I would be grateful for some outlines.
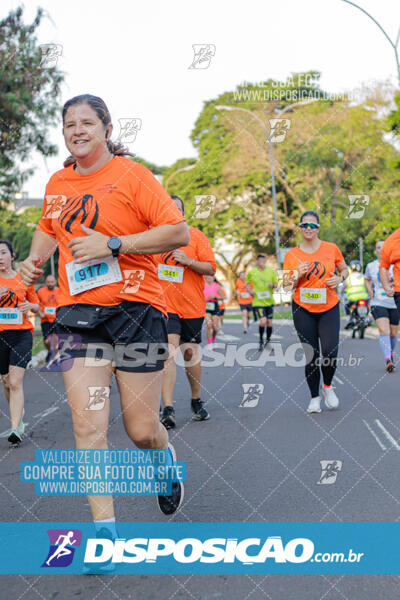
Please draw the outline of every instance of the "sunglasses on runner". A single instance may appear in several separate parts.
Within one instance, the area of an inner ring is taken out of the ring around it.
[[[313,230],[317,229],[319,228],[319,224],[311,222],[303,222],[299,224],[299,227],[303,229],[307,229],[309,228]]]

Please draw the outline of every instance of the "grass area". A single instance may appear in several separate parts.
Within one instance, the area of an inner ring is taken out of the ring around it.
[[[32,356],[34,356],[40,352],[40,351],[45,350],[45,348],[42,335],[40,330],[40,332],[35,332],[34,336],[33,337],[33,343]]]
[[[290,319],[292,318],[292,314],[291,310],[276,310],[275,308],[273,316],[274,319]],[[241,322],[242,318],[241,314],[231,315],[225,313],[224,320],[237,320]]]

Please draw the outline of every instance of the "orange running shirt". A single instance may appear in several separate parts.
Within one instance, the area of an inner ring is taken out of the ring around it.
[[[383,244],[380,263],[380,267],[387,269],[393,264],[393,280],[395,292],[400,292],[400,228],[399,228],[389,236]]]
[[[42,286],[37,292],[40,304],[40,311],[45,313],[45,317],[41,318],[41,322],[53,322],[56,317],[56,313],[54,309],[58,306],[59,291],[59,287],[57,286],[51,290],[46,286]]]
[[[221,284],[221,291],[224,298],[221,300],[219,300],[218,305],[221,310],[225,310],[226,306],[225,305],[224,299],[225,300],[227,295],[225,290]]]
[[[70,289],[65,265],[74,261],[68,245],[72,239],[86,235],[81,228],[81,223],[108,236],[120,236],[140,233],[161,225],[181,223],[184,218],[168,194],[148,169],[140,164],[121,156],[114,156],[108,163],[94,173],[83,175],[76,172],[72,165],[54,174],[47,185],[44,206],[37,228],[56,239],[59,247],[59,285],[60,291],[59,306],[84,303],[102,306],[117,305],[124,301],[148,303],[166,314],[166,305],[158,278],[154,255],[144,254],[121,254],[116,261],[109,257],[97,259],[86,266],[81,265],[78,271],[71,276],[75,289]],[[89,284],[102,274],[115,274],[114,281],[73,294],[77,287]],[[121,276],[117,273],[119,264]]]
[[[238,303],[243,305],[252,304],[252,298],[251,294],[247,291],[246,286],[246,282],[239,278],[236,282],[235,287],[237,291],[238,295]],[[251,286],[249,287],[252,287],[252,283]]]
[[[335,273],[335,267],[344,262],[343,256],[336,244],[328,242],[322,241],[317,251],[310,253],[306,253],[297,246],[288,251],[285,256],[283,270],[297,270],[299,262],[309,262],[309,267],[308,272],[300,278],[293,296],[293,300],[308,311],[317,313],[324,312],[334,307],[340,301],[335,289],[327,286],[324,281]]]
[[[0,298],[0,314],[1,320],[10,319],[10,323],[0,323],[0,331],[11,330],[29,330],[33,331],[34,327],[28,318],[26,313],[22,313],[22,324],[11,324],[14,319],[21,320],[21,313],[18,314],[15,310],[21,302],[27,301],[35,304],[39,304],[39,300],[35,291],[34,286],[27,286],[22,281],[19,273],[12,278],[6,278],[0,277],[0,291],[5,292]],[[8,288],[6,291],[4,288]],[[6,309],[12,309],[9,311]]]
[[[160,280],[164,293],[167,305],[168,312],[177,314],[181,318],[187,319],[204,317],[206,310],[206,303],[203,291],[204,289],[204,276],[194,271],[188,266],[181,265],[172,257],[173,251],[169,251],[155,256],[158,262],[158,271],[160,276],[165,278]],[[208,239],[203,232],[194,227],[189,226],[190,240],[187,246],[179,248],[190,258],[202,262],[209,262],[216,270],[216,261],[212,248]],[[176,277],[182,275],[182,282],[178,283]]]

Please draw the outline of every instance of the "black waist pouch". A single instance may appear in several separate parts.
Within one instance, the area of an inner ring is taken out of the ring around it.
[[[83,329],[92,329],[101,324],[120,311],[119,305],[115,306],[99,306],[88,304],[77,304],[73,305],[63,306],[58,309],[55,323],[67,327]]]

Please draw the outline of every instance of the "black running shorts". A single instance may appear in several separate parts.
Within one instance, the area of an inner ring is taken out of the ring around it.
[[[42,321],[41,324],[42,336],[45,341],[47,337],[53,333],[54,333],[54,322],[44,321]]]
[[[274,305],[269,305],[271,306],[267,306],[261,307],[253,306],[253,311],[254,319],[256,320],[260,319],[264,317],[268,319],[272,319],[273,317],[273,311]]]
[[[201,344],[201,334],[204,317],[198,318],[185,319],[180,317],[175,313],[168,313],[168,320],[167,329],[169,334],[179,334],[181,343],[192,343]]]
[[[59,351],[60,361],[78,357],[87,357],[91,365],[97,359],[106,359],[113,360],[117,370],[129,372],[152,372],[162,370],[164,366],[164,362],[168,357],[167,321],[166,316],[149,304],[126,301],[108,310],[107,318],[92,328],[72,327],[61,323],[62,319],[59,310],[55,321],[58,340],[58,346],[54,349]],[[73,305],[67,308],[72,311],[68,318],[73,314],[74,306],[78,308],[88,305]],[[93,305],[94,310],[99,309]]]
[[[33,337],[30,330],[7,330],[0,332],[0,375],[8,374],[10,365],[26,368],[27,365],[32,357],[32,349]]]
[[[239,303],[240,310],[242,311],[246,311],[251,312],[252,310],[252,304],[241,304]]]
[[[371,307],[371,312],[375,320],[379,318],[388,318],[391,325],[399,325],[399,314],[397,308],[388,308],[380,306],[375,305]]]

